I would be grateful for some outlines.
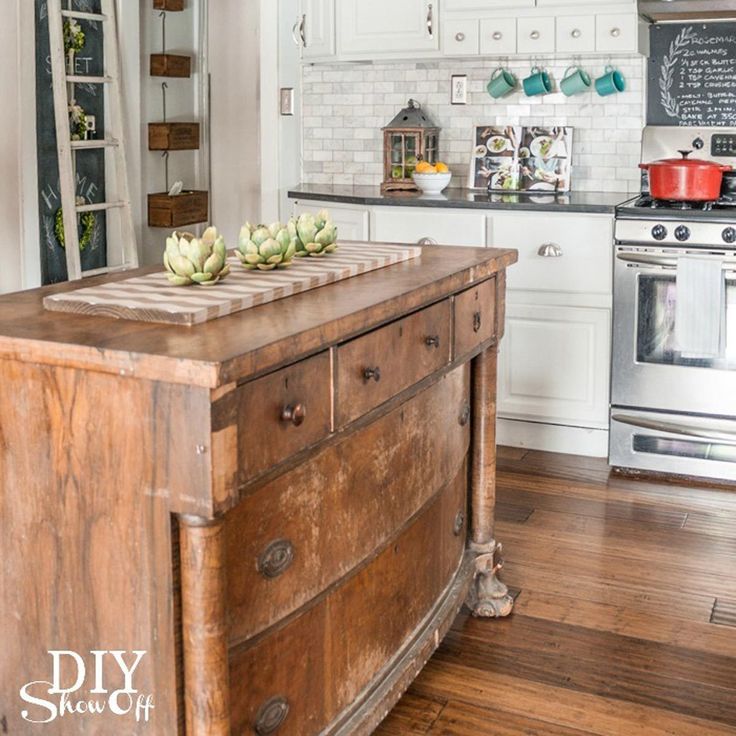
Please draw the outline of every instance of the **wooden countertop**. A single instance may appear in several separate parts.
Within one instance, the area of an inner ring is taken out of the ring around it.
[[[81,287],[78,283],[67,283],[0,296],[0,358],[76,367],[128,376],[215,388],[247,376],[255,376],[321,349],[326,342],[348,337],[381,324],[399,311],[415,310],[485,279],[517,262],[516,250],[438,246],[425,246],[421,257],[203,324],[190,327],[145,323],[102,317],[56,313],[43,309],[43,296]],[[83,282],[84,286],[119,280],[160,269],[153,267],[92,278]]]

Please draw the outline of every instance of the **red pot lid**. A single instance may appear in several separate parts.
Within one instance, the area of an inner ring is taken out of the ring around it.
[[[698,168],[714,168],[723,171],[728,171],[733,170],[731,166],[717,163],[712,161],[700,159],[693,159],[689,158],[691,151],[680,151],[682,158],[673,158],[658,160],[647,165],[648,167],[657,166],[664,166],[666,167],[673,166],[697,169]]]

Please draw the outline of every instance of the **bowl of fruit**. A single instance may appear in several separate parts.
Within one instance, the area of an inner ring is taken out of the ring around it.
[[[417,165],[413,174],[413,179],[416,185],[422,190],[424,194],[433,195],[438,195],[449,185],[452,175],[446,164],[439,162],[433,165],[424,161],[420,161]]]

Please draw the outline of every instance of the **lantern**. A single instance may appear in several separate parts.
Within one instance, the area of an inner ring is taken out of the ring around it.
[[[384,128],[384,180],[381,186],[381,192],[398,191],[419,191],[411,177],[419,160],[424,160],[432,164],[437,162],[439,139],[439,129],[416,100],[410,99],[407,106]]]

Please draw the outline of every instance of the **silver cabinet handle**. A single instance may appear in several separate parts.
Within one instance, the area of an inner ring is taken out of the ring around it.
[[[536,30],[530,33],[530,38],[533,40],[538,40],[540,37],[540,32]]]
[[[626,263],[655,267],[666,269],[676,269],[678,261],[676,257],[671,257],[624,251],[616,253],[617,259]],[[723,271],[732,271],[736,266],[736,261],[732,260],[725,260],[722,264]]]
[[[462,42],[464,41],[466,37],[464,33],[462,32],[458,32],[455,36],[455,40],[458,42]]]
[[[573,38],[577,39],[581,37],[582,33],[580,29],[574,29],[571,33],[572,38]]]
[[[501,31],[496,31],[492,34],[492,38],[497,41],[502,39],[503,35]]]
[[[615,28],[611,29],[610,34],[612,37],[617,38],[621,35],[621,29],[617,27],[613,27]]]
[[[642,417],[620,414],[613,414],[611,418],[620,423],[641,428],[681,435],[700,438],[718,443],[736,445],[736,433],[728,432],[718,428],[696,427],[687,425],[677,422],[654,420]]]
[[[563,252],[562,248],[558,245],[553,243],[546,243],[541,246],[538,250],[538,255],[542,257],[551,258],[558,258],[563,256]]]
[[[426,245],[437,245],[438,243],[435,239],[428,237],[422,237],[424,238],[420,238],[417,242],[417,245],[423,246]]]
[[[297,20],[292,29],[292,37],[296,45],[306,48],[305,27],[306,17],[305,13],[296,19]]]
[[[427,21],[426,19],[428,33],[429,37],[433,38],[434,33],[433,10],[433,5],[431,2],[428,6]]]

